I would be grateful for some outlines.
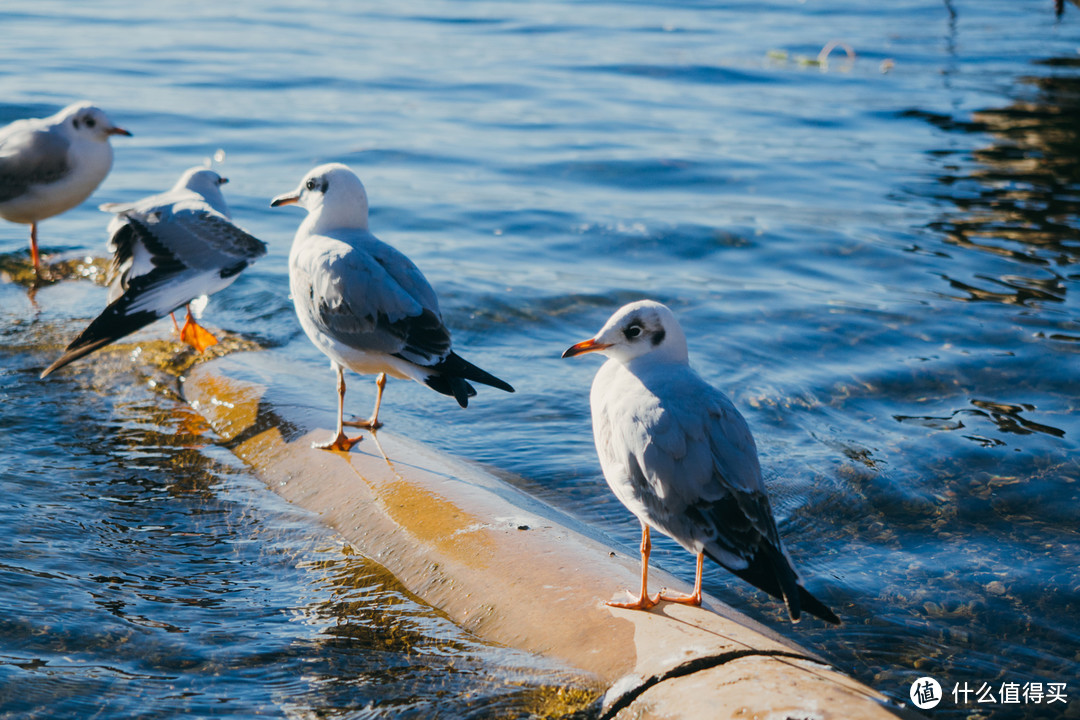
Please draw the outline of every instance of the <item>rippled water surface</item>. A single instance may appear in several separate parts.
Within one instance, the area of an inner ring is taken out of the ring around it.
[[[130,200],[170,186],[180,171],[223,150],[226,193],[238,222],[271,245],[270,254],[211,302],[206,319],[315,377],[310,403],[333,415],[333,376],[296,324],[287,295],[287,251],[301,213],[267,206],[316,163],[337,159],[353,166],[368,185],[374,231],[413,257],[437,290],[460,353],[516,385],[515,396],[483,391],[467,411],[418,385],[392,381],[383,412],[396,431],[516,474],[527,488],[634,548],[639,525],[605,489],[591,442],[586,392],[598,362],[559,360],[563,348],[592,334],[619,304],[645,296],[670,304],[688,330],[693,364],[742,408],[756,435],[782,534],[810,588],[844,618],[840,629],[788,624],[779,606],[714,567],[705,589],[819,652],[842,669],[900,700],[919,676],[936,676],[947,692],[934,717],[1080,717],[1080,593],[1078,364],[1080,360],[1080,8],[1041,0],[964,2],[552,2],[74,3],[42,1],[0,5],[0,122],[51,113],[74,99],[92,98],[135,137],[115,139],[115,170],[85,205],[41,224],[41,241],[52,262],[104,254],[104,201]],[[0,432],[0,717],[273,716],[550,717],[588,707],[594,689],[569,669],[470,638],[304,513],[279,501],[230,456],[161,376],[122,348],[38,382],[37,375],[106,300],[100,284],[74,278],[27,292],[25,226],[0,225]],[[1068,703],[955,703],[953,687],[1067,683]],[[656,562],[689,579],[693,560],[667,540],[657,541]],[[368,380],[352,380],[351,410],[364,415],[372,399]],[[841,46],[822,64],[814,59],[831,39]],[[162,322],[143,337],[169,338]]]

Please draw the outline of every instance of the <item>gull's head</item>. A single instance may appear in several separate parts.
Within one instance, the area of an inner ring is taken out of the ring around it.
[[[347,227],[366,229],[368,225],[368,201],[364,185],[351,169],[341,163],[331,163],[318,166],[309,172],[294,191],[275,197],[271,203],[271,207],[293,204],[303,207],[312,215],[319,214],[318,226],[327,229]]]
[[[82,139],[100,142],[107,142],[112,135],[118,135],[131,136],[130,132],[113,124],[104,111],[88,103],[77,103],[68,106],[54,116],[66,135],[72,139]]]
[[[180,177],[173,189],[188,189],[205,196],[212,194],[220,193],[220,186],[228,182],[228,179],[214,171],[202,166],[196,166],[185,171]]]
[[[203,166],[195,166],[185,171],[174,185],[173,190],[188,190],[197,193],[205,199],[207,203],[224,215],[229,215],[221,188],[229,180],[216,172]]]
[[[597,352],[626,364],[639,357],[648,356],[658,361],[686,363],[688,359],[687,342],[681,327],[671,310],[663,304],[649,300],[642,300],[624,306],[614,313],[594,337],[573,345],[562,354],[564,358],[591,352]]]

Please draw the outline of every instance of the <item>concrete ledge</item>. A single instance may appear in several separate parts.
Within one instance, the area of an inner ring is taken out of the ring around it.
[[[381,563],[408,589],[478,636],[501,644],[554,657],[595,676],[606,688],[603,717],[663,718],[776,717],[858,720],[901,716],[882,695],[833,670],[809,652],[710,597],[701,609],[666,602],[649,612],[612,609],[602,603],[638,584],[639,559],[617,553],[589,528],[479,468],[383,430],[367,437],[348,454],[314,450],[309,445],[331,434],[332,411],[312,409],[310,400],[272,382],[276,371],[266,352],[230,356],[192,368],[182,384],[187,400],[271,489],[298,505],[316,512],[363,554]],[[654,569],[650,583],[687,590],[683,582]],[[329,390],[320,401],[333,402]]]

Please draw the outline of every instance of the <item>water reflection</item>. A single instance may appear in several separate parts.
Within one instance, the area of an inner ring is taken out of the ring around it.
[[[1023,417],[1021,413],[1025,411],[1035,411],[1037,407],[1028,403],[1018,405],[984,400],[972,399],[971,404],[980,409],[959,409],[947,416],[915,416],[897,415],[893,416],[898,422],[917,425],[940,430],[958,430],[964,428],[963,416],[967,416],[990,419],[1000,432],[1021,435],[1036,433],[1042,433],[1056,437],[1062,437],[1066,434],[1064,430],[1048,425],[1035,422]],[[992,440],[985,444],[994,445],[1004,445],[1004,441]],[[968,438],[976,439],[973,435]]]
[[[978,111],[968,119],[919,111],[910,112],[951,135],[949,147],[929,154],[939,176],[929,194],[946,209],[929,225],[934,239],[920,247],[919,265],[941,279],[929,281],[935,298],[919,296],[910,327],[897,324],[897,346],[909,353],[903,369],[887,365],[871,374],[872,391],[851,383],[838,410],[890,416],[898,425],[867,440],[878,460],[871,463],[849,451],[839,473],[857,500],[857,509],[830,508],[830,514],[859,528],[844,549],[859,561],[838,558],[831,566],[846,584],[881,600],[877,607],[853,607],[849,615],[866,613],[865,626],[841,629],[856,658],[870,666],[882,687],[907,687],[916,671],[961,683],[1060,682],[1075,677],[1077,635],[1074,622],[1077,556],[1076,533],[1075,393],[1068,361],[1076,345],[1045,340],[1080,340],[1075,313],[1080,201],[1080,60],[1069,58],[1038,63],[1042,77],[1023,77],[1007,107]],[[999,704],[937,709],[943,717],[1060,718],[1060,710],[1044,706],[1007,707]],[[879,559],[887,580],[872,571],[873,557]],[[989,143],[964,154],[955,145]]]
[[[245,471],[227,448],[216,445],[204,421],[170,392],[163,369],[145,364],[153,357],[171,370],[176,343],[161,342],[140,354],[138,363],[89,362],[44,383],[30,381],[4,384],[0,413],[0,481],[10,502],[1,505],[0,622],[0,687],[19,683],[20,695],[4,697],[4,712],[21,717],[135,717],[156,706],[184,716],[370,717],[583,717],[594,711],[599,692],[591,682],[551,661],[481,642],[405,591],[381,566],[355,554],[315,518],[280,501]],[[18,345],[0,346],[5,373],[32,379],[56,344],[43,329],[40,344],[24,333]],[[44,453],[15,449],[39,446],[47,431],[55,438]]]
[[[387,716],[591,718],[597,709],[598,692],[576,676],[539,657],[482,644],[461,631],[451,621],[408,594],[384,568],[352,552],[347,545],[337,552],[300,565],[310,573],[323,598],[296,610],[295,618],[319,628],[320,644],[326,649],[318,655],[363,653],[367,667],[362,676],[333,673],[304,696],[309,707],[330,709],[329,717],[339,716],[342,698],[350,698],[346,707],[356,707],[358,696]],[[480,660],[485,657],[500,664],[498,676],[491,676]],[[410,686],[418,675],[426,678],[421,696]],[[462,700],[454,709],[438,706],[455,696]],[[302,699],[294,696],[287,701],[292,705]]]
[[[995,138],[993,144],[972,153],[977,165],[939,178],[945,189],[937,196],[954,204],[958,210],[930,225],[952,246],[1006,262],[1007,271],[996,269],[992,272],[975,272],[966,277],[942,275],[951,287],[961,292],[953,299],[1024,306],[1065,302],[1068,285],[1077,278],[1070,270],[1080,258],[1077,219],[1080,215],[1080,123],[1080,77],[1068,70],[1080,67],[1080,58],[1061,58],[1038,63],[1051,71],[1047,74],[1022,78],[1028,96],[1006,107],[975,112],[970,123],[926,113],[926,119],[945,130],[986,133]]]

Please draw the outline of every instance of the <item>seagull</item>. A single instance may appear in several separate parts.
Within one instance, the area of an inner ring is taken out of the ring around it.
[[[104,179],[112,166],[113,152],[109,139],[114,135],[131,136],[130,132],[113,124],[102,110],[88,103],[72,104],[50,117],[16,120],[0,130],[0,217],[15,223],[30,224],[31,256],[35,272],[40,274],[40,260],[37,243],[37,224],[42,220],[64,212],[84,201]]]
[[[476,392],[468,380],[513,392],[510,385],[465,360],[452,351],[450,333],[444,324],[434,290],[417,267],[403,254],[369,232],[367,195],[360,179],[345,164],[331,163],[315,167],[303,179],[297,189],[272,199],[272,208],[296,203],[309,213],[297,230],[289,257],[290,291],[301,325],[313,344],[328,357],[337,376],[338,412],[336,436],[329,443],[312,445],[321,449],[347,451],[362,438],[345,436],[343,425],[375,429],[381,426],[378,416],[387,375],[418,381],[445,395],[453,396],[463,409]],[[375,408],[369,420],[344,422],[345,367],[361,374],[377,374]]]
[[[562,353],[565,358],[596,351],[609,358],[594,377],[590,398],[594,438],[605,479],[615,495],[642,523],[640,595],[630,603],[608,602],[609,606],[645,610],[664,600],[700,606],[703,560],[705,556],[774,597],[785,600],[792,621],[797,621],[803,610],[831,623],[840,623],[836,615],[803,587],[782,545],[762,479],[755,443],[745,419],[724,394],[707,383],[689,366],[686,336],[669,307],[646,299],[620,308],[594,337],[575,344]],[[693,594],[666,594],[663,590],[651,598],[647,591],[650,527],[660,530],[697,557],[696,577]]]
[[[117,214],[109,226],[109,248],[114,254],[111,269],[112,278],[107,307],[66,349],[65,353],[41,374],[42,379],[61,367],[141,328],[202,296],[207,296],[228,287],[249,264],[266,253],[268,246],[232,223],[221,189],[227,180],[212,170],[195,167],[184,172],[171,190],[130,204],[113,203],[102,205],[100,209]],[[217,342],[214,336],[194,322],[190,310],[181,337],[200,350]]]
[[[158,211],[159,206],[172,204],[178,200],[204,201],[214,211],[227,219],[232,219],[220,187],[229,180],[202,166],[196,166],[185,171],[170,191],[145,198],[133,204],[106,203],[99,206],[102,211],[115,214],[107,229],[109,237],[107,248],[113,255],[108,274],[109,293],[107,302],[112,303],[126,291],[133,280],[152,271],[155,267],[151,250],[139,236],[130,218],[133,212],[145,216]],[[184,328],[180,328],[171,312],[174,327],[181,339],[200,352],[217,343],[217,339],[209,332],[196,323],[188,302]],[[197,302],[205,302],[208,298],[204,293]]]

